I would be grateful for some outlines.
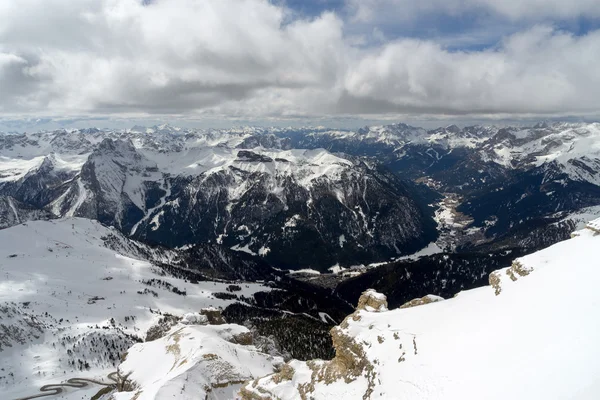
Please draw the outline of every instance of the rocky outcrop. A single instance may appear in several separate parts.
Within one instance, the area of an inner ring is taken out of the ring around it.
[[[423,305],[427,304],[444,300],[442,297],[433,295],[427,295],[425,296],[420,298],[416,298],[407,302],[401,306],[399,307],[402,308],[409,308]]]
[[[356,310],[358,311],[360,310],[381,312],[382,311],[387,311],[387,299],[385,295],[379,293],[372,289],[368,289],[360,296]]]
[[[200,311],[200,315],[205,316],[207,320],[209,325],[222,325],[227,323],[225,319],[222,314],[222,310],[214,308],[210,307],[212,308],[205,308]]]
[[[170,330],[174,326],[178,324],[181,319],[181,317],[174,316],[169,314],[164,315],[166,316],[161,317],[157,323],[148,329],[145,341],[147,342],[156,340],[161,338],[165,336]]]
[[[502,290],[502,284],[503,276],[509,277],[512,282],[517,281],[519,277],[523,277],[529,275],[533,270],[533,268],[523,265],[519,260],[515,260],[510,267],[500,270],[492,272],[489,276],[489,283],[494,289],[496,295],[500,294]]]
[[[39,209],[19,201],[11,196],[6,196],[0,195],[0,229],[2,229],[29,221],[38,220],[46,220],[55,218],[55,215],[48,211],[43,209]]]
[[[349,383],[356,381],[360,377],[366,377],[367,383],[362,399],[369,399],[376,384],[377,375],[374,364],[378,361],[370,359],[367,355],[368,344],[357,340],[349,331],[350,325],[355,321],[360,321],[362,313],[376,313],[388,311],[386,296],[370,288],[361,295],[355,312],[351,314],[338,326],[332,328],[331,335],[335,352],[335,357],[329,361],[316,360],[307,362],[306,365],[310,372],[310,380],[299,383],[296,388],[302,400],[312,399],[311,393],[315,391],[315,386],[322,383],[328,385],[338,381]],[[240,393],[243,400],[271,399],[278,398],[273,394],[269,393],[263,380],[277,385],[285,381],[292,381],[296,372],[294,366],[297,361],[292,361],[284,366],[279,372],[258,380],[251,382],[241,389]],[[379,343],[386,340],[382,337],[378,337]]]

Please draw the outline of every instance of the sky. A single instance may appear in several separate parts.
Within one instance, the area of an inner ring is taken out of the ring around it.
[[[138,0],[0,0],[0,127],[24,121],[59,124],[114,124],[166,122],[181,125],[221,126],[246,124],[269,125],[318,125],[354,127],[372,123],[401,121],[423,126],[438,126],[447,123],[535,121],[543,119],[600,120],[600,0]]]

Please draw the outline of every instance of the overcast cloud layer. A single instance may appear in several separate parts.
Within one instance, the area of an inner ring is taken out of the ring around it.
[[[322,0],[312,14],[300,11],[289,3],[257,0],[0,0],[0,116],[30,115],[104,115],[113,116],[176,115],[184,117],[247,118],[331,117],[349,115],[393,115],[505,117],[578,115],[596,117],[600,109],[600,33],[598,0],[418,0],[359,0],[337,1],[330,7]],[[403,35],[401,29],[430,22],[432,31],[443,18],[453,21],[468,18],[477,29],[454,29],[451,37]],[[486,32],[485,23],[489,23],[492,43],[474,49],[458,45]],[[592,22],[585,31],[564,29],[582,18]]]

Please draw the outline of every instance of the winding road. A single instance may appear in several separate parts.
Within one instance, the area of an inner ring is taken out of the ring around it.
[[[53,384],[47,384],[39,388],[40,394],[14,399],[17,400],[29,400],[49,396],[59,395],[63,392],[65,387],[80,388],[86,387],[90,384],[93,384],[105,386],[116,386],[119,381],[118,378],[117,372],[108,373],[108,379],[113,381],[115,383],[110,383],[84,378],[70,378],[65,383]]]

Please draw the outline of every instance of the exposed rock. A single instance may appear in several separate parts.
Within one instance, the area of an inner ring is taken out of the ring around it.
[[[362,399],[369,399],[376,384],[377,375],[372,361],[368,358],[365,348],[368,344],[358,342],[348,331],[351,322],[360,320],[360,314],[364,312],[382,312],[387,311],[387,303],[385,295],[369,289],[361,295],[355,312],[345,318],[342,324],[331,329],[331,335],[336,356],[330,361],[310,361],[306,363],[311,372],[311,380],[298,385],[297,389],[302,400],[311,399],[317,383],[324,383],[328,385],[340,380],[350,383],[363,376],[367,378],[367,385]],[[259,379],[243,387],[240,392],[243,400],[269,399],[276,398],[259,385]],[[264,378],[276,384],[294,379],[295,371],[293,365],[296,361],[291,361],[282,368],[280,372]],[[381,344],[384,339],[378,339]]]
[[[516,260],[512,263],[511,267],[506,270],[506,274],[509,276],[512,281],[516,281],[520,275],[521,278],[522,277],[529,275],[529,274],[532,270],[532,268],[525,267],[524,265],[517,260]]]
[[[218,309],[214,308],[205,308],[200,311],[200,315],[206,316],[209,325],[220,325],[225,324],[227,323],[225,319],[222,315],[222,311]]]
[[[237,158],[239,161],[252,162],[271,162],[274,160],[271,158],[251,151],[243,150],[242,150],[237,153]]]
[[[368,289],[360,296],[356,310],[363,310],[371,312],[378,312],[387,311],[388,309],[387,299],[385,295],[381,294],[372,289]]]
[[[495,295],[499,295],[501,292],[501,281],[500,276],[496,271],[489,274],[489,285],[494,289],[495,293]]]
[[[503,276],[509,277],[511,281],[517,281],[519,277],[523,277],[529,275],[533,270],[533,269],[522,264],[519,260],[514,260],[510,267],[500,270],[492,272],[489,276],[489,284],[494,288],[496,296],[500,294],[502,290],[502,282]]]
[[[232,339],[231,342],[236,344],[245,345],[252,345],[253,343],[253,333],[249,331],[250,332],[244,332],[237,334],[232,335]]]
[[[401,306],[399,307],[402,308],[409,308],[423,305],[427,304],[444,300],[442,297],[433,295],[427,295],[425,296],[420,298],[416,298],[407,302]]]
[[[145,341],[147,342],[156,340],[161,338],[165,336],[173,326],[175,326],[182,318],[173,315],[167,314],[160,318],[157,324],[149,328],[147,332]]]

